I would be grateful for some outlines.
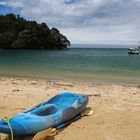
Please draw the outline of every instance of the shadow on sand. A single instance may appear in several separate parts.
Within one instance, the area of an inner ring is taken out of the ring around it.
[[[34,136],[17,136],[13,138],[15,139],[13,140],[32,140]],[[48,137],[45,139],[43,140],[55,140],[55,136],[50,136],[52,137]],[[6,136],[8,137],[3,140],[11,140],[10,136]]]

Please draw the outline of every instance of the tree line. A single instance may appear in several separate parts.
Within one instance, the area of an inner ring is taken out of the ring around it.
[[[59,50],[68,49],[66,48],[70,45],[70,41],[62,34],[61,34],[59,30],[55,28],[50,29],[45,23],[38,24],[36,21],[29,21],[19,16],[21,15],[8,14],[6,15],[0,15],[0,49],[36,49],[55,50]]]

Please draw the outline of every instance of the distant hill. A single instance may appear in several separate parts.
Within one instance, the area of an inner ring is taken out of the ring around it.
[[[50,29],[49,28],[45,23],[38,24],[36,21],[28,21],[18,15],[17,16],[13,14],[9,14],[5,15],[0,15],[0,49],[38,49],[57,50],[61,50],[66,49],[68,48],[66,47],[70,45],[70,41],[62,34],[60,33],[58,29],[54,28]]]

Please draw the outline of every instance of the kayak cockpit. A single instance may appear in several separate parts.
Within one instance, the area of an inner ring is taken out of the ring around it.
[[[51,104],[48,104],[44,105],[39,107],[39,108],[32,111],[31,114],[34,114],[38,116],[46,116],[51,115],[57,112],[58,111],[58,107],[55,105]]]
[[[72,105],[77,99],[76,96],[72,95],[74,94],[65,93],[65,94],[62,95],[62,94],[57,95],[51,99],[46,103],[51,104],[53,104],[57,106],[58,108],[65,109]]]
[[[70,106],[77,100],[76,97],[70,94],[66,94],[62,95],[57,95],[48,101],[38,105],[35,107],[24,112],[25,114],[28,113],[39,116],[46,116],[54,114],[59,110],[62,110],[68,108]]]

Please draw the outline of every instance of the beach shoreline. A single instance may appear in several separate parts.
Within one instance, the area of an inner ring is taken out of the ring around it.
[[[90,95],[89,100],[88,106],[89,106],[96,112],[91,116],[85,117],[73,123],[61,132],[56,136],[55,135],[55,140],[86,140],[84,139],[91,140],[135,140],[139,140],[140,138],[140,88],[139,84],[130,85],[125,83],[123,84],[106,83],[92,82],[75,81],[69,80],[49,79],[45,78],[45,79],[33,77],[1,76],[0,77],[0,118],[6,116],[10,117],[16,114],[34,106],[49,99],[55,95],[61,92],[67,92],[65,91],[73,92],[79,94],[85,94]],[[3,139],[6,135],[1,135]]]
[[[76,83],[91,84],[106,84],[121,85],[134,86],[138,86],[140,85],[139,81],[135,82],[134,81],[130,82],[129,81],[125,82],[127,81],[123,82],[118,80],[115,81],[111,79],[111,80],[95,79],[90,80],[92,79],[87,80],[89,79],[78,79],[70,78],[60,77],[62,78],[58,77],[48,76],[47,77],[39,76],[31,76],[27,75],[29,76],[21,75],[9,75],[5,74],[5,75],[0,74],[0,80],[1,78],[12,79],[19,79],[23,80],[21,79],[25,80],[23,79],[28,80],[38,80],[45,81],[43,80],[48,81],[60,81],[67,82]]]

